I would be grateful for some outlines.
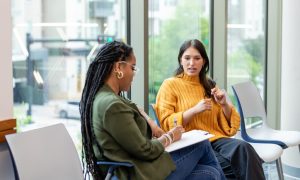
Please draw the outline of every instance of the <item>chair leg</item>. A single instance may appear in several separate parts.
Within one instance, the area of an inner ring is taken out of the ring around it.
[[[276,161],[277,170],[279,178],[279,180],[284,180],[283,170],[282,165],[281,158],[279,157]]]
[[[109,172],[109,174],[108,172],[105,178],[105,180],[110,180],[112,176],[112,173]]]

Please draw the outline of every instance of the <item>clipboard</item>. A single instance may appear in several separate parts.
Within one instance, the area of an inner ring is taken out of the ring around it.
[[[208,132],[200,130],[192,130],[187,132],[186,132],[182,134],[182,138],[178,141],[174,142],[165,148],[165,151],[170,152],[175,151],[182,148],[192,145],[197,143],[208,139],[214,136],[213,134],[209,134]]]

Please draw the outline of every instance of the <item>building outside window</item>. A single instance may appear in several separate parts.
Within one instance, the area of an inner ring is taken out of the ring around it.
[[[107,0],[12,0],[13,35],[12,38],[13,43],[12,62],[13,62],[14,100],[14,115],[17,119],[17,125],[18,131],[24,131],[56,123],[64,123],[73,139],[80,152],[81,149],[81,138],[79,112],[79,102],[85,79],[86,70],[95,53],[103,43],[111,41],[115,39],[126,42],[127,17],[126,16],[126,1]]]

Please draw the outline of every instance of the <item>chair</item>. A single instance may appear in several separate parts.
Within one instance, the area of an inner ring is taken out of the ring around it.
[[[266,143],[260,142],[262,143],[253,142],[249,142],[250,146],[251,144],[252,146],[260,157],[260,158],[264,160],[265,163],[269,163],[275,161],[276,161],[278,174],[282,174],[281,158],[280,160],[280,158],[283,152],[283,150],[280,145],[270,143]],[[228,101],[231,105],[232,103],[232,102],[228,95],[228,93],[223,88],[223,91],[225,92],[227,103]],[[243,140],[243,139],[241,136],[241,131],[238,131],[236,135],[233,137],[235,138]],[[268,151],[272,148],[272,152]],[[242,122],[241,123],[242,125]]]
[[[156,105],[154,104],[150,104],[150,109],[149,110],[153,112],[154,118],[154,122],[155,120],[156,125],[160,127],[160,123],[156,113]]]
[[[40,179],[47,180],[82,180],[84,179],[81,165],[79,157],[73,142],[64,125],[62,124],[57,124],[46,127],[16,134],[6,135],[6,137],[16,171],[15,172],[17,179],[28,180],[36,180]],[[96,164],[109,166],[109,169],[106,178],[108,180],[113,177],[113,172],[117,167],[122,166],[132,167],[133,165],[129,163],[125,163],[102,161],[100,161]]]
[[[7,180],[15,180],[14,172],[14,168],[12,163],[10,154],[8,148],[8,146],[6,142],[2,142],[1,144],[0,142],[0,179]]]
[[[252,82],[246,82],[242,83],[239,83],[232,86],[233,91],[238,103],[238,108],[241,118],[241,138],[248,142],[255,143],[269,143],[279,145],[283,150],[289,147],[298,145],[299,147],[300,141],[300,132],[292,131],[283,131],[275,130],[269,127],[267,123],[267,115],[265,109],[264,104],[261,98],[258,90]],[[258,128],[246,129],[245,118],[250,118],[252,117],[257,117],[262,118],[262,126]],[[276,161],[277,168],[279,176],[279,179],[284,179],[283,174],[281,160],[279,157]],[[270,150],[269,153],[273,153],[274,147],[271,152]],[[269,149],[265,149],[266,152]]]
[[[232,87],[236,98],[238,103],[238,107],[241,117],[241,134],[242,138],[249,142],[256,141],[271,142],[280,145],[283,149],[294,146],[298,145],[300,151],[300,132],[296,131],[275,130],[269,127],[267,123],[267,116],[264,105],[263,101],[256,86],[252,82],[248,81],[250,82],[245,82],[233,85]],[[245,118],[250,118],[253,117],[258,117],[262,119],[262,126],[258,128],[246,129],[245,122]]]
[[[109,168],[107,174],[105,178],[105,180],[109,180],[113,178],[111,177],[114,177],[114,170],[119,167],[122,166],[131,168],[132,166],[133,168],[133,164],[125,162],[118,162],[104,161],[100,161],[96,163],[99,165],[104,165],[109,166]],[[127,178],[130,179],[130,177]],[[116,180],[116,177],[115,178]]]
[[[5,140],[5,137],[3,137],[7,134],[14,133],[15,131],[16,124],[16,120],[14,119],[9,119],[7,120],[0,120],[0,179],[3,180],[15,180],[14,169],[9,151],[8,146]]]
[[[6,138],[16,171],[16,175],[17,179],[26,180],[36,180],[40,179],[49,180],[83,180],[83,175],[80,160],[72,140],[63,124],[57,124],[51,126],[19,133],[15,134],[6,135]]]
[[[283,180],[284,178],[283,173],[283,169],[281,161],[281,156],[283,152],[283,149],[278,145],[277,144],[265,143],[259,142],[261,143],[252,142],[248,142],[255,150],[259,157],[266,163],[276,162],[276,166],[279,179],[279,180]],[[234,138],[244,140],[241,136],[241,132],[239,130],[238,132]]]

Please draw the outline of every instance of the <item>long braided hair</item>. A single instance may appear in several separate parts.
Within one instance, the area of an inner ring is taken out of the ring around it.
[[[131,47],[122,42],[114,41],[102,46],[97,54],[95,58],[89,66],[87,73],[84,87],[79,107],[81,118],[82,145],[82,161],[84,169],[84,173],[85,179],[90,174],[96,179],[104,179],[104,174],[97,165],[97,161],[93,147],[95,143],[100,153],[102,150],[98,142],[97,142],[93,128],[92,111],[93,105],[93,101],[97,92],[104,84],[106,80],[110,74],[113,68],[114,63],[118,61],[125,61],[127,57],[129,57],[132,52],[133,51]]]
[[[177,76],[183,73],[184,71],[184,70],[181,64],[181,58],[183,54],[189,47],[193,47],[198,50],[204,61],[205,62],[199,74],[200,83],[202,84],[205,90],[205,94],[207,97],[211,97],[211,89],[216,85],[215,81],[214,81],[207,76],[207,74],[209,70],[209,59],[204,46],[198,39],[191,39],[193,40],[188,40],[183,43],[180,48],[178,56],[178,60],[179,66],[175,71],[175,76]]]

